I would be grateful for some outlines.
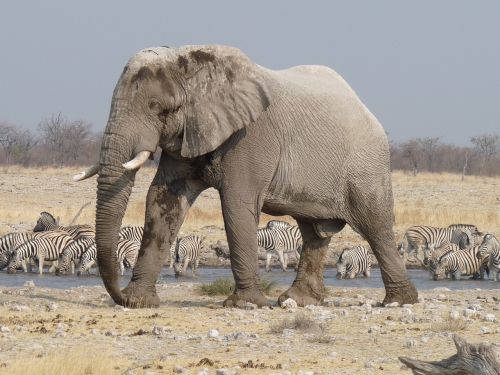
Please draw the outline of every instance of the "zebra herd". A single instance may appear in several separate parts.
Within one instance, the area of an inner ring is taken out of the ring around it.
[[[425,226],[413,226],[406,231],[402,242],[399,247],[400,255],[405,257],[411,254],[427,268],[435,281],[449,277],[458,281],[465,276],[483,279],[485,274],[491,274],[494,281],[499,281],[500,265],[500,244],[494,235],[481,233],[475,225],[467,224],[453,224],[445,228]]]
[[[483,278],[485,273],[490,273],[495,281],[500,281],[500,242],[491,234],[482,234],[476,226],[467,224],[454,224],[444,228],[425,226],[413,226],[406,231],[402,242],[399,246],[399,253],[404,259],[412,254],[428,269],[435,280],[451,277],[459,280],[463,275]],[[13,273],[21,267],[25,272],[31,270],[32,260],[37,264],[39,273],[43,272],[45,262],[52,262],[49,272],[54,272],[58,275],[75,272],[78,276],[90,272],[90,268],[96,264],[97,254],[94,229],[88,225],[60,226],[52,214],[42,211],[33,232],[14,232],[0,237],[0,269],[7,268],[7,273]],[[302,240],[299,228],[284,221],[272,220],[263,228],[257,230],[257,244],[265,253],[265,270],[270,271],[271,258],[276,255],[282,268],[285,272],[288,265],[289,255],[293,255],[299,263],[302,246]],[[187,235],[176,239],[169,250],[170,268],[173,268],[176,277],[184,275],[190,265],[193,275],[196,275],[204,245],[204,239],[196,235]],[[368,246],[345,247],[337,257],[337,278],[353,278],[359,275],[369,277],[373,258]],[[143,226],[127,226],[120,229],[116,258],[121,274],[135,265],[143,235]]]

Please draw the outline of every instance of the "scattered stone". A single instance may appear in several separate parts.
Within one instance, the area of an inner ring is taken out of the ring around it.
[[[35,287],[35,284],[33,280],[29,280],[29,281],[24,282],[23,286],[26,287]]]
[[[155,325],[152,329],[151,333],[156,336],[163,336],[172,331],[171,330],[171,329],[167,327],[163,326],[157,326]]]
[[[491,322],[496,322],[497,320],[494,314],[486,314],[483,318],[484,321]]]
[[[14,305],[8,310],[13,311],[22,312],[20,311],[30,312],[31,310],[31,308],[25,305]]]
[[[407,339],[406,342],[406,347],[408,348],[412,348],[417,346],[418,344],[416,340],[412,338],[411,339]]]
[[[206,368],[202,368],[202,369],[198,371],[197,375],[209,375],[209,370]]]
[[[174,366],[173,372],[177,374],[181,374],[186,372],[186,369],[178,365]]]
[[[367,369],[373,369],[374,367],[374,362],[370,360],[370,361],[365,362],[364,367]]]
[[[208,332],[208,337],[211,338],[217,338],[219,335],[219,333],[217,329],[210,329]]]
[[[430,339],[430,337],[428,336],[423,336],[422,335],[421,340],[423,343],[427,343]]]
[[[380,332],[380,327],[378,326],[371,326],[370,328],[369,326],[368,333],[376,333]]]
[[[488,327],[484,327],[484,326],[480,328],[480,333],[483,334],[489,334],[493,333],[492,329]]]
[[[289,298],[282,302],[282,303],[281,307],[285,309],[296,309],[298,305],[297,305],[296,301],[290,298]]]
[[[234,369],[232,369],[221,368],[216,370],[216,375],[235,375],[237,374],[237,370],[233,368]]]
[[[65,331],[68,329],[68,325],[64,323],[57,323],[56,328],[56,330]]]
[[[46,305],[46,310],[49,312],[56,311],[58,309],[58,305],[55,303],[51,303]]]
[[[459,311],[455,310],[451,310],[449,315],[450,317],[450,319],[454,320],[458,320],[460,318],[460,314]]]
[[[399,303],[397,302],[393,302],[391,303],[385,304],[385,307],[392,308],[394,308],[399,307]]]
[[[257,310],[258,308],[259,307],[255,304],[248,302],[247,302],[243,305],[243,309],[246,310]]]
[[[7,333],[7,332],[11,332],[10,328],[6,326],[2,326],[4,325],[0,326],[0,332]]]
[[[444,287],[437,287],[433,289],[433,291],[438,292],[447,292],[452,291],[448,288]]]

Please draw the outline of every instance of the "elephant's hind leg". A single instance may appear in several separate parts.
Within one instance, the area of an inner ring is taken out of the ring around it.
[[[352,218],[349,224],[367,240],[378,262],[386,291],[386,295],[383,303],[386,304],[396,302],[400,304],[415,303],[418,301],[418,294],[413,284],[409,281],[403,261],[399,256],[394,236],[393,229],[394,218],[393,213],[392,193],[388,191],[376,190],[368,192],[360,191],[353,188],[350,192],[350,198],[351,206],[350,210]]]
[[[324,259],[328,250],[328,245],[330,241],[330,237],[323,238],[317,235],[311,223],[297,219],[301,231],[304,242],[299,262],[297,276],[291,287],[279,297],[278,301],[279,305],[289,298],[295,300],[299,306],[314,305],[322,302],[325,296],[325,290],[323,281]]]

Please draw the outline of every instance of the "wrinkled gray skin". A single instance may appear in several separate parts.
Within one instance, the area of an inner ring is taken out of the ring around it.
[[[295,218],[302,232],[304,246],[296,278],[292,286],[279,297],[279,303],[291,297],[300,305],[317,304],[324,299],[323,263],[331,236],[341,230],[347,223],[366,238],[378,259],[386,289],[385,302],[415,303],[418,294],[410,282],[397,252],[392,229],[394,220],[388,143],[384,130],[343,79],[331,69],[320,66],[300,66],[280,71],[272,71],[256,65],[237,49],[223,46],[187,46],[176,49],[163,47],[143,50],[129,60],[115,88],[100,155],[97,199],[96,232],[99,268],[106,288],[117,304],[133,307],[159,306],[155,285],[162,266],[189,208],[203,190],[213,186],[220,192],[222,208],[236,289],[224,302],[224,306],[242,306],[246,301],[263,306],[268,302],[259,288],[256,230],[260,212],[276,215],[290,215]],[[144,233],[140,253],[129,284],[123,291],[119,288],[115,257],[119,231],[135,177],[135,171],[126,171],[122,165],[141,151],[154,152],[158,146],[163,150],[158,170],[147,194]]]

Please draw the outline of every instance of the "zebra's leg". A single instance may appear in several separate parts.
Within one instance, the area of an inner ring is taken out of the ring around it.
[[[452,272],[452,278],[455,280],[460,280],[461,278],[461,272],[460,270],[456,270],[453,274]]]
[[[147,194],[144,231],[143,238],[137,261],[133,269],[133,275],[127,287],[122,291],[123,297],[121,302],[124,306],[133,307],[158,307],[160,302],[155,285],[172,243],[175,239],[189,208],[200,193],[208,187],[202,181],[182,177],[192,170],[191,166],[169,157],[166,153],[162,153],[159,167]]]
[[[266,272],[270,272],[271,270],[270,265],[272,257],[272,254],[270,252],[266,251],[266,267],[265,265]]]
[[[197,276],[197,272],[199,264],[200,257],[199,259],[198,257],[193,263],[192,268],[193,276],[195,277]]]
[[[43,274],[43,270],[44,258],[43,256],[39,256],[39,274],[41,275]]]
[[[187,269],[190,263],[191,263],[191,259],[187,257],[185,257],[183,264],[183,274],[186,275]]]
[[[356,273],[353,271],[351,271],[348,276],[350,280],[351,279],[354,279],[356,277]]]
[[[120,262],[119,263],[120,275],[122,276],[124,275],[125,267],[123,261],[122,261]]]
[[[370,278],[371,271],[371,267],[369,264],[364,273],[364,276],[368,278],[369,276]]]
[[[279,259],[279,261],[283,271],[286,272],[286,266],[284,258],[284,254],[283,249],[279,249],[275,250],[277,251]]]
[[[329,244],[331,237],[319,235],[314,227],[314,222],[310,222],[296,217],[303,239],[303,245],[296,277],[291,287],[279,296],[278,303],[281,304],[289,298],[294,299],[299,306],[314,305],[322,302],[325,296],[325,290],[323,280],[324,259],[327,253]],[[339,222],[337,232],[341,230],[346,222]]]
[[[493,281],[500,281],[500,273],[498,269],[492,268],[492,273]]]
[[[283,254],[284,262],[284,271],[288,270],[287,269],[288,263],[288,254],[286,253]]]
[[[48,272],[51,273],[55,272],[55,269],[56,271],[58,265],[58,261],[53,261],[50,268],[49,268]]]

